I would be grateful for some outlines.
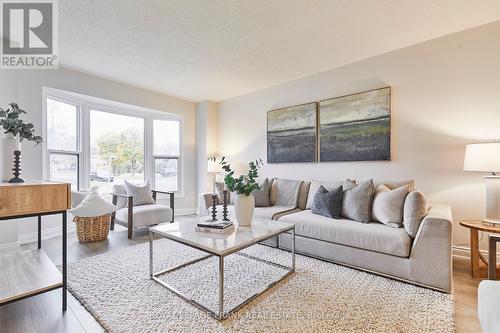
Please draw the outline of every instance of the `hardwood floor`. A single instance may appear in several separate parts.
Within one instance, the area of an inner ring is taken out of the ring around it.
[[[68,295],[68,311],[63,315],[60,310],[61,306],[61,298],[60,291],[56,290],[48,293],[0,307],[0,332],[8,333],[13,332],[19,333],[40,332],[55,333],[64,332],[77,333],[104,332],[103,328],[99,324],[71,294]],[[454,275],[456,326],[458,333],[468,333],[481,332],[477,316],[477,287],[481,279],[475,279],[470,276],[470,265],[468,259],[454,258],[453,262],[454,268]],[[96,243],[84,244],[79,243],[74,232],[68,235],[68,263],[79,259],[141,243],[146,242],[148,238],[146,229],[135,232],[132,240],[128,240],[126,229],[117,225],[106,241]],[[51,260],[59,266],[61,255],[60,236],[42,241],[42,246]],[[27,244],[23,249],[30,249],[36,246]],[[181,216],[178,220],[182,220]]]

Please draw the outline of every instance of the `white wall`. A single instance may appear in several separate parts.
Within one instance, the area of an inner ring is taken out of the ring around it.
[[[196,206],[195,137],[195,107],[194,103],[162,94],[149,91],[67,69],[61,68],[57,70],[0,70],[0,107],[6,108],[8,102],[16,102],[29,113],[25,120],[33,122],[38,133],[42,132],[42,87],[49,87],[143,107],[178,114],[184,117],[183,123],[184,127],[183,138],[185,158],[185,197],[175,200],[176,208],[180,212],[193,212]],[[23,143],[22,170],[22,176],[27,179],[42,179],[42,155],[41,146],[32,148],[30,143]],[[5,223],[0,223],[0,244],[12,242],[15,232],[8,230],[9,237],[5,237],[7,230]],[[19,234],[28,234],[35,231],[35,220],[18,224]],[[50,229],[60,225],[53,223],[44,223],[44,228]],[[15,223],[8,223],[15,226]]]
[[[208,157],[211,156],[217,155],[217,105],[214,101],[202,101],[195,104],[196,116],[196,146],[197,178],[197,194],[204,193],[211,191],[213,182],[213,175],[208,175]],[[198,211],[198,213],[206,213],[204,212]]]
[[[386,86],[393,86],[392,129],[392,162],[364,162],[281,164],[266,164],[261,172],[265,176],[275,176],[299,179],[341,179],[345,178],[389,180],[416,179],[418,188],[426,194],[431,202],[452,205],[454,216],[454,244],[465,244],[469,242],[468,231],[457,224],[461,218],[482,218],[485,202],[485,187],[481,173],[471,173],[462,171],[465,144],[478,141],[500,139],[500,42],[500,22],[498,22],[423,43],[303,78],[246,95],[219,102],[219,151],[240,166],[260,157],[266,160],[266,112],[277,108],[310,102]]]

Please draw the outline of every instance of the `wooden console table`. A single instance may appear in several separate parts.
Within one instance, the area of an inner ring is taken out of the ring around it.
[[[488,262],[484,257],[479,250],[479,231],[496,234],[500,234],[500,226],[492,226],[484,224],[479,220],[464,220],[460,222],[461,227],[462,226],[470,229],[471,265],[471,276],[475,278],[485,278],[488,276]],[[497,268],[495,261],[491,261],[492,265],[495,265],[496,274],[500,274],[500,268]],[[490,267],[491,271],[494,267]]]
[[[0,182],[0,220],[15,219],[30,217],[38,217],[38,249],[30,251],[20,251],[14,254],[7,254],[0,256],[0,306],[6,304],[60,288],[62,288],[62,307],[64,312],[67,306],[67,211],[71,206],[71,193],[70,184],[50,182],[35,182],[11,184]],[[62,275],[41,248],[41,231],[42,215],[62,214]]]

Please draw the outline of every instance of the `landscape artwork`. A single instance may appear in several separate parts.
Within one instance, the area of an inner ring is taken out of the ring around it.
[[[320,127],[319,131],[320,141],[320,162],[346,161],[371,161],[390,160],[390,134],[391,112],[390,108],[391,102],[391,87],[321,101],[319,105],[319,111]]]
[[[267,163],[273,163],[308,162],[316,162],[317,138],[316,128],[317,118],[317,103],[311,103],[269,111],[267,115]]]

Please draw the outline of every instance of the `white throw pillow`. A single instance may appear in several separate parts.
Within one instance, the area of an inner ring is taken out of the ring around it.
[[[142,185],[138,185],[127,182],[129,181],[124,180],[125,185],[127,194],[133,196],[133,202],[134,206],[147,204],[151,204],[155,203],[154,199],[153,199],[149,181]]]
[[[78,206],[68,211],[70,213],[75,216],[82,217],[93,217],[100,216],[113,213],[118,210],[118,207],[107,201],[98,193],[96,191],[92,191],[85,197]]]
[[[409,192],[409,186],[405,185],[392,190],[384,184],[378,186],[375,192],[372,205],[372,219],[392,227],[398,228],[402,226],[404,205],[406,197]]]

